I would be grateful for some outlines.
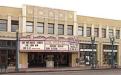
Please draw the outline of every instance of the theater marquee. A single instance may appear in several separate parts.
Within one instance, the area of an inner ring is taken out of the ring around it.
[[[27,52],[37,52],[35,51],[40,52],[46,52],[44,51],[53,52],[63,52],[61,51],[65,52],[74,51],[78,51],[78,45],[77,40],[76,40],[73,38],[71,38],[71,40],[66,38],[62,39],[55,37],[46,37],[42,36],[36,37],[38,36],[34,37],[36,36],[28,36],[30,37],[26,36],[28,37],[21,37],[20,40],[20,51]]]

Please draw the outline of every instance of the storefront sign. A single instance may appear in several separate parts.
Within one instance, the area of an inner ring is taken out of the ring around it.
[[[23,39],[22,37],[20,40],[20,50],[26,50],[31,51],[29,50],[34,51],[34,50],[43,51],[78,51],[78,46],[77,42],[69,40],[69,42],[66,38],[65,40],[63,39],[52,39],[52,37],[50,38],[47,37],[47,40],[45,37],[44,40],[41,36],[41,38],[35,38],[31,36],[30,37],[29,39],[28,37]]]
[[[104,50],[104,52],[112,52],[112,50]],[[117,52],[117,50],[113,50],[113,52]]]
[[[69,50],[72,51],[77,51],[78,49],[78,44],[75,42],[70,42],[69,45]]]
[[[44,41],[28,41],[24,40],[26,41],[20,41],[20,50],[44,50]]]
[[[92,49],[80,49],[80,51],[92,51]],[[96,49],[93,49],[93,51],[96,51]]]
[[[68,50],[68,45],[69,43],[68,42],[60,41],[45,41],[45,50],[58,50],[56,51],[63,50]]]

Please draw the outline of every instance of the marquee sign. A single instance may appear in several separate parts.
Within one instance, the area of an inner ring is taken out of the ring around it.
[[[23,40],[25,41],[20,41],[20,50],[44,50],[44,41],[31,41]]]
[[[69,42],[61,41],[44,41],[46,42],[45,45],[45,50],[55,50],[60,51],[58,50],[64,51],[68,51],[68,46],[69,48],[68,43]]]
[[[78,49],[77,45],[78,45],[77,41],[74,40],[62,39],[55,37],[57,38],[53,37],[46,37],[42,36],[37,38],[38,37],[33,36],[35,37],[31,36],[29,37],[24,37],[22,38],[21,36],[20,41],[20,51],[27,51],[31,52],[32,50],[32,52],[37,51],[44,51],[42,52],[47,51],[56,51],[56,52],[60,51],[58,52],[63,51],[67,51],[65,52],[72,51],[78,51],[77,47]]]

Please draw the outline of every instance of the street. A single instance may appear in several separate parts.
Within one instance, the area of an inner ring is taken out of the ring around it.
[[[117,69],[118,70],[92,70],[78,71],[69,71],[55,72],[38,72],[24,73],[15,73],[1,74],[2,75],[24,75],[22,74],[27,75],[121,75],[121,70]]]

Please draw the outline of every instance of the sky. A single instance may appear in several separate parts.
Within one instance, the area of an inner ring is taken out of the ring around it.
[[[22,7],[23,4],[27,4],[39,6],[46,7],[61,9],[67,10],[76,11],[78,15],[88,16],[97,17],[111,19],[121,20],[121,0],[0,0],[0,6],[5,6],[18,7]]]

